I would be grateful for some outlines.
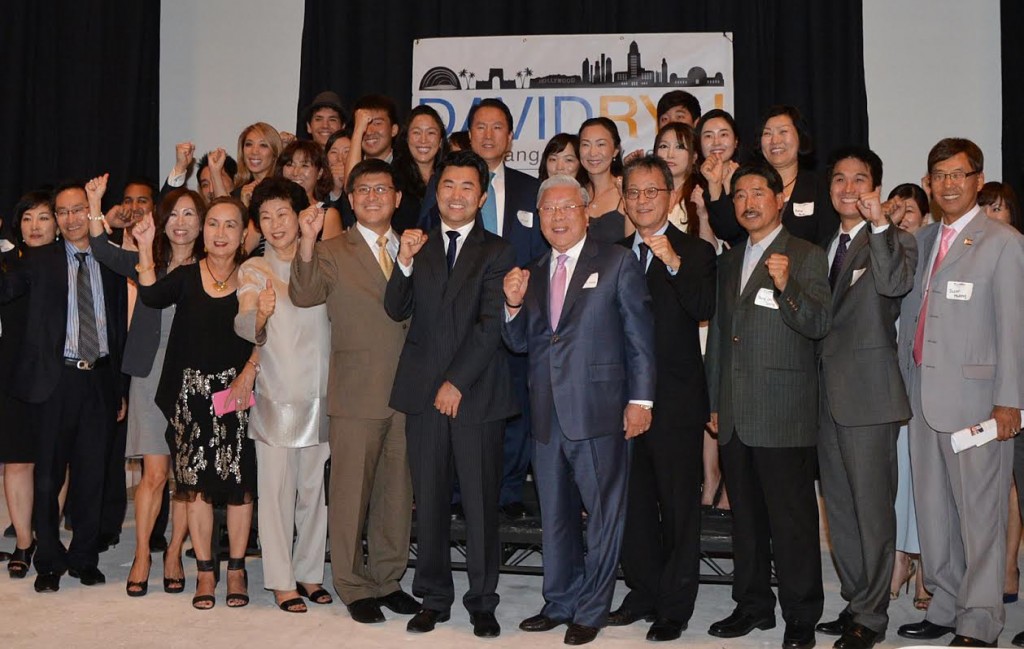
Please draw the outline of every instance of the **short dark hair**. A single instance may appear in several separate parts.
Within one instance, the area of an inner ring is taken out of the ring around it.
[[[466,167],[475,169],[478,173],[482,191],[487,191],[489,184],[489,177],[490,173],[486,162],[477,154],[470,150],[461,150],[463,151],[449,152],[441,162],[436,173],[439,180],[442,177],[444,170],[449,167]]]
[[[448,137],[449,150],[452,150],[453,147],[457,147],[461,150],[468,150],[471,148],[471,144],[468,131],[463,130],[451,133]]]
[[[381,110],[386,112],[392,126],[399,124],[397,113],[397,107],[395,101],[390,97],[380,94],[369,94],[361,97],[355,102],[353,113],[359,109],[376,110]]]
[[[217,206],[224,204],[231,205],[239,212],[243,227],[248,226],[249,218],[249,214],[248,209],[240,199],[234,196],[228,195],[224,196],[215,197],[207,206],[206,212],[203,217],[203,224],[205,224],[205,220],[212,209]],[[301,190],[305,196],[304,190]],[[269,180],[269,178],[263,181]]]
[[[761,121],[758,131],[758,138],[763,132],[767,123],[771,118],[781,116],[786,116],[790,118],[797,132],[800,146],[799,151],[799,156],[810,156],[814,150],[814,142],[808,125],[799,111],[795,106],[783,104],[778,104],[769,108],[764,115]]]
[[[223,170],[229,177],[233,179],[237,173],[237,162],[229,155],[225,154],[225,157],[223,165]],[[198,161],[196,171],[197,180],[205,168],[209,165],[208,154],[204,154]]]
[[[547,143],[541,156],[538,172],[538,179],[542,182],[549,177],[546,164],[547,158],[552,155],[560,153],[570,146],[571,146],[576,157],[579,158],[579,139],[578,135],[569,133],[559,133],[552,137]],[[575,178],[582,185],[587,182],[587,177],[586,170],[579,164]]]
[[[466,124],[471,128],[476,112],[481,108],[489,107],[499,109],[503,114],[506,120],[510,133],[513,129],[513,118],[510,110],[506,104],[501,100],[496,98],[485,98],[472,106],[469,111]]]
[[[771,165],[764,162],[757,162],[740,166],[733,175],[732,182],[732,190],[734,193],[739,180],[743,177],[748,175],[757,176],[764,178],[769,188],[776,194],[781,194],[783,191],[783,182],[778,172]]]
[[[259,212],[262,204],[270,200],[279,199],[288,201],[296,214],[305,209],[309,206],[309,201],[305,191],[300,185],[282,177],[267,177],[254,188],[248,211],[256,230],[262,234],[260,226]]]
[[[392,182],[396,187],[396,191],[399,191],[395,171],[392,165],[383,160],[374,158],[369,158],[359,162],[350,172],[346,180],[346,192],[350,194],[354,191],[355,184],[357,180],[366,175],[375,174],[386,174],[390,177]]]
[[[903,183],[893,188],[888,195],[887,200],[897,197],[907,200],[914,200],[922,216],[929,214],[930,208],[928,197],[923,188],[916,184],[912,183]]]
[[[145,176],[138,175],[132,176],[124,183],[124,189],[131,185],[138,185],[147,187],[150,190],[151,196],[154,200],[158,198],[158,188],[156,183],[152,178]]]
[[[699,100],[691,93],[681,90],[673,90],[662,95],[657,104],[657,120],[660,121],[661,117],[677,106],[683,108],[689,112],[695,123],[702,117],[701,108]]]
[[[984,206],[1000,202],[1010,215],[1010,224],[1020,233],[1024,227],[1020,206],[1015,193],[1010,183],[991,181],[984,184],[978,195],[977,201],[980,206]]]
[[[53,213],[54,205],[54,195],[42,190],[34,190],[28,192],[19,198],[13,209],[11,222],[4,226],[10,228],[10,242],[20,249],[26,245],[21,231],[21,220],[25,212],[39,205],[46,205]],[[55,214],[54,216],[55,229],[59,236],[59,230],[56,226]]]
[[[664,178],[667,187],[670,191],[674,189],[674,184],[671,170],[664,160],[654,155],[644,155],[644,156],[634,159],[624,165],[622,179],[622,188],[625,193],[630,175],[637,169],[643,169],[651,171],[655,170],[660,171]]]
[[[57,184],[52,193],[52,202],[55,202],[56,197],[62,192],[74,189],[78,189],[87,194],[85,187],[85,181],[77,179],[67,179]]]
[[[619,150],[612,160],[610,170],[613,176],[617,177],[621,176],[623,167],[622,156],[621,137],[615,124],[610,118],[603,116],[586,119],[580,126],[578,131],[578,135],[582,140],[582,133],[586,128],[594,126],[599,126],[610,132],[615,148]]]
[[[980,148],[971,140],[964,138],[943,138],[930,150],[927,160],[929,174],[935,165],[961,153],[965,154],[972,167],[972,171],[981,172],[984,168],[984,157]]]
[[[871,173],[872,189],[878,188],[882,184],[883,164],[879,156],[869,148],[857,145],[849,145],[835,149],[830,155],[827,162],[827,182],[830,183],[836,164],[845,159],[855,159],[867,165]]]

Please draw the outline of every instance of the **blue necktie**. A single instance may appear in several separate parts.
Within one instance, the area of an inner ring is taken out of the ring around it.
[[[449,239],[446,256],[447,258],[447,263],[449,274],[452,270],[456,260],[457,244],[457,240],[461,234],[455,230],[451,230],[446,233]]]
[[[848,244],[851,239],[850,235],[845,233],[841,233],[839,239],[838,245],[832,265],[830,269],[829,278],[830,287],[834,289],[836,281],[841,270],[848,248]]]
[[[496,203],[497,201],[493,185],[493,181],[495,177],[495,172],[491,172],[488,188],[488,197],[481,211],[484,227],[487,231],[502,236],[498,229],[497,212]]]

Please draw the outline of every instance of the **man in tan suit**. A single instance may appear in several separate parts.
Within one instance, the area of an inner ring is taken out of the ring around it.
[[[381,604],[400,614],[414,614],[421,608],[417,600],[401,590],[399,582],[407,566],[411,523],[412,491],[406,453],[405,415],[388,406],[400,353],[406,337],[407,322],[395,322],[384,311],[383,298],[400,242],[391,227],[391,218],[401,201],[391,166],[382,160],[369,159],[358,164],[348,177],[347,192],[358,222],[337,239],[315,243],[323,224],[323,210],[314,207],[300,215],[301,237],[288,292],[295,305],[306,307],[326,302],[333,332],[328,392],[332,462],[330,482],[328,527],[335,589],[357,623],[384,622]],[[366,522],[368,554],[365,560],[360,536]]]

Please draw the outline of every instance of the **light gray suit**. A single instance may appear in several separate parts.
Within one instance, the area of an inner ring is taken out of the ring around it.
[[[820,475],[836,569],[840,577],[842,598],[849,603],[845,611],[857,623],[884,634],[888,623],[889,588],[895,549],[895,499],[897,484],[896,443],[900,422],[910,418],[910,409],[897,358],[896,323],[900,313],[900,299],[912,289],[917,259],[917,246],[913,236],[893,226],[875,235],[866,222],[850,243],[833,289],[832,327],[820,345],[820,423],[818,449]]]
[[[932,255],[941,225],[936,223],[916,233],[920,254],[914,287],[902,304],[899,356],[914,415],[910,423],[911,456],[926,588],[934,594],[926,619],[935,624],[956,627],[956,633],[991,642],[998,637],[1005,619],[1002,597],[1005,563],[1005,545],[1013,444],[996,441],[954,456],[948,434],[990,418],[993,405],[1024,408],[1024,345],[1020,326],[1024,319],[1024,238],[1009,226],[986,218],[979,209],[960,218],[970,220],[952,245],[930,283],[922,366],[916,366],[912,354],[918,316],[932,264]],[[949,299],[950,282],[961,282],[971,285],[970,300]]]

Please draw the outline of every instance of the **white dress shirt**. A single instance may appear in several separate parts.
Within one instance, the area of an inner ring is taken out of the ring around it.
[[[781,222],[774,230],[756,244],[752,244],[749,236],[745,249],[743,265],[740,286],[740,293],[744,291],[745,286],[758,262],[762,258],[764,253],[782,230]]]
[[[458,228],[450,228],[442,219],[441,224],[441,240],[443,248],[447,253],[449,242],[447,233],[453,230],[459,232],[460,236],[456,239],[456,252],[455,263],[456,263],[468,235],[475,225],[476,219],[472,219],[469,223]],[[407,267],[400,262],[396,263],[405,276],[411,276],[413,267],[412,263]]]
[[[379,259],[379,255],[380,249],[377,243],[379,235],[368,228],[357,222],[355,225],[357,230],[362,236],[370,248],[375,259]],[[399,247],[399,240],[394,230],[389,228],[385,235],[387,238],[386,248],[388,253],[392,260],[396,260]]]

